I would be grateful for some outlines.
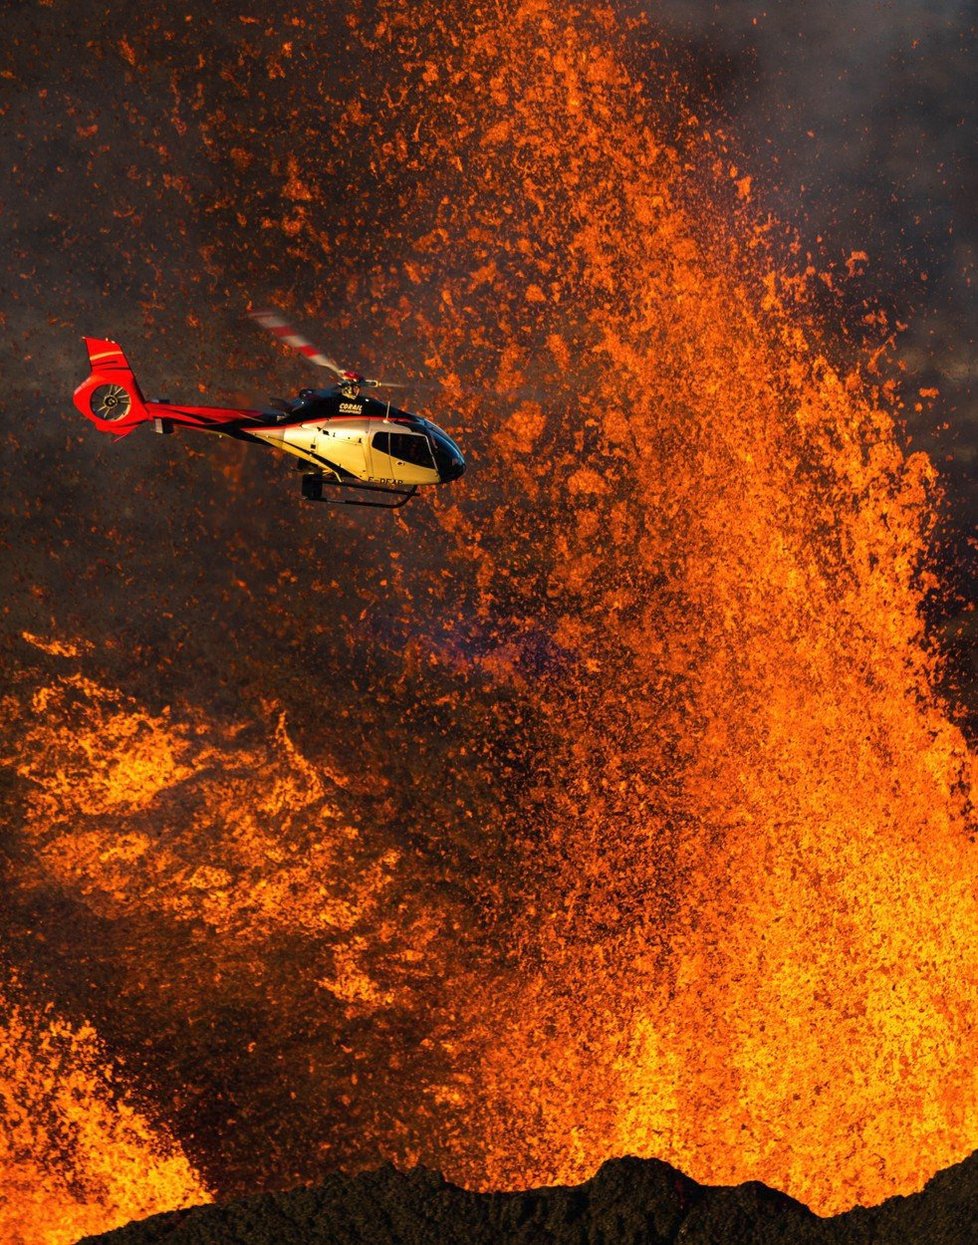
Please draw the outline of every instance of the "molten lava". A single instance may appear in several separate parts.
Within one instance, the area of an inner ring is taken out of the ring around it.
[[[937,484],[931,463],[901,445],[898,391],[877,349],[856,358],[819,325],[810,298],[818,274],[796,266],[752,215],[750,180],[664,68],[638,68],[614,17],[535,0],[489,5],[389,2],[350,25],[379,72],[341,98],[329,178],[320,168],[323,136],[291,114],[288,92],[262,96],[266,124],[290,128],[295,148],[262,186],[245,178],[262,156],[263,135],[204,95],[190,114],[192,67],[172,67],[174,107],[218,137],[243,178],[235,209],[261,218],[255,261],[279,248],[297,268],[331,262],[448,387],[472,468],[462,485],[386,528],[321,514],[236,563],[234,606],[250,623],[228,636],[226,605],[194,607],[233,649],[240,710],[132,696],[118,652],[92,673],[92,652],[23,644],[24,676],[7,701],[8,750],[23,807],[5,936],[55,1001],[72,997],[71,957],[93,974],[83,1005],[161,1134],[184,1146],[159,1159],[143,1116],[126,1115],[140,1142],[118,1141],[105,1090],[72,1100],[66,1066],[53,1066],[43,1102],[51,1120],[89,1110],[102,1146],[62,1147],[53,1124],[7,1154],[13,1170],[68,1170],[91,1199],[84,1226],[117,1222],[123,1203],[97,1181],[122,1143],[146,1163],[125,1211],[312,1180],[329,1166],[422,1161],[481,1189],[579,1181],[612,1155],[659,1156],[708,1184],[762,1179],[826,1214],[909,1190],[977,1147],[974,759],[935,691],[938,667],[921,622]],[[325,313],[327,294],[283,277],[271,300]],[[274,25],[242,35],[241,74],[283,33]],[[248,507],[240,470],[228,470],[222,507]],[[162,682],[185,658],[159,657]],[[259,506],[241,524],[272,525]]]
[[[177,1144],[152,1126],[116,1089],[117,1074],[107,1063],[91,1026],[73,1027],[16,1000],[16,985],[0,997],[4,1020],[0,1035],[0,1170],[3,1180],[0,1214],[3,1239],[14,1245],[59,1245],[131,1220],[206,1200],[208,1194]]]

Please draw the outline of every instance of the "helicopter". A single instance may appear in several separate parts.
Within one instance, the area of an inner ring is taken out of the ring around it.
[[[404,384],[384,382],[340,366],[294,330],[276,310],[248,312],[251,318],[314,364],[332,372],[336,383],[325,389],[303,388],[293,399],[272,399],[270,410],[185,405],[167,400],[146,400],[118,342],[84,337],[91,373],[73,393],[74,405],[101,431],[121,439],[140,424],[151,422],[158,433],[169,434],[182,427],[205,431],[272,448],[296,456],[304,471],[300,496],[306,501],[398,509],[415,495],[419,487],[456,481],[465,471],[465,460],[454,441],[433,422],[361,393],[367,389],[405,388]]]

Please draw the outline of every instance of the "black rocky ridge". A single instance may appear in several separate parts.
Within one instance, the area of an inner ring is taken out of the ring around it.
[[[436,1173],[420,1168],[402,1174],[390,1166],[354,1176],[331,1175],[318,1188],[257,1196],[224,1205],[212,1205],[158,1215],[108,1233],[84,1238],[84,1245],[318,1245],[681,1245],[978,1245],[978,1153],[934,1176],[919,1194],[892,1198],[874,1208],[857,1208],[832,1218],[819,1218],[800,1203],[757,1182],[731,1187],[703,1187],[661,1161],[626,1158],[606,1162],[587,1183],[512,1193],[478,1194],[452,1186]]]

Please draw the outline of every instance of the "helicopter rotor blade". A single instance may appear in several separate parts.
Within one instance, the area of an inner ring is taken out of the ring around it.
[[[273,308],[250,311],[246,314],[266,330],[314,364],[332,371],[341,383],[353,383],[362,388],[379,388],[403,390],[442,390],[455,387],[430,377],[403,381],[390,381],[365,377],[357,371],[345,368],[324,353],[310,341],[296,331],[280,312]]]
[[[342,379],[350,374],[337,363],[322,352],[310,341],[296,332],[292,326],[275,309],[266,309],[247,313],[250,317],[275,336],[294,349],[315,365],[327,368]]]

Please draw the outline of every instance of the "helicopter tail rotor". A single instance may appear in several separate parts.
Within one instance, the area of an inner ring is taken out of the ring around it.
[[[91,373],[74,392],[74,401],[77,409],[101,431],[120,437],[129,433],[137,424],[146,422],[152,418],[131,368],[120,346],[113,341],[93,338],[84,338]]]

